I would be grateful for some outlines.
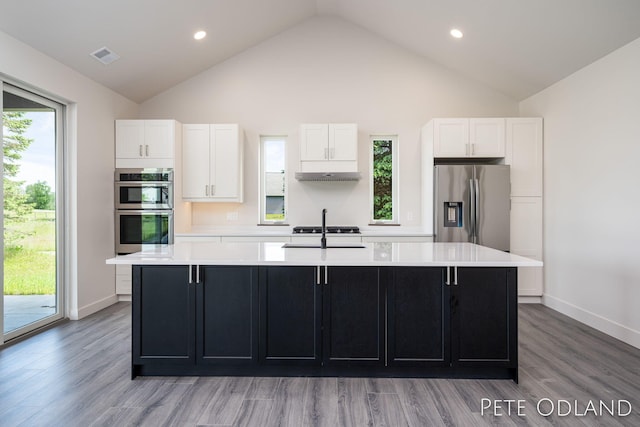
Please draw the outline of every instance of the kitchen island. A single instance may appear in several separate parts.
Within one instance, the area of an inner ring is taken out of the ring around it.
[[[282,242],[255,243],[180,243],[159,249],[111,258],[108,263],[133,265],[132,375],[275,375],[502,378],[517,380],[518,369],[517,310],[517,267],[542,267],[541,262],[468,243],[368,243],[362,248],[283,248]]]

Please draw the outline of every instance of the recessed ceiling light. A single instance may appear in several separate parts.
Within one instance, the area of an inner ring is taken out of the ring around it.
[[[195,40],[200,40],[206,37],[206,32],[201,30],[202,31],[196,31],[198,32],[194,33],[194,36],[193,36]]]
[[[459,39],[463,37],[463,33],[458,29],[455,28],[451,29],[450,34],[453,37]]]

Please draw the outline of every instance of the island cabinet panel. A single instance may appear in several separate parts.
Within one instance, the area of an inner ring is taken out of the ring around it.
[[[258,361],[258,276],[256,267],[230,266],[203,266],[199,276],[200,282],[196,286],[197,315],[196,330],[197,363],[208,364],[250,364]]]
[[[420,267],[393,267],[384,269],[387,280],[387,348],[389,366],[425,367],[432,366],[450,366],[450,299],[449,286],[445,286],[445,268],[435,267],[430,268]]]
[[[189,283],[189,272],[187,266],[134,266],[133,271],[133,322],[132,336],[133,364],[158,363],[164,365],[193,364],[195,360],[195,290],[194,285]]]
[[[132,375],[275,375],[418,377],[508,378],[517,380],[517,267],[363,266],[163,266],[133,266],[133,359]]]
[[[260,267],[260,334],[261,340],[260,359],[264,364],[321,365],[321,354],[322,288],[320,284],[318,267],[298,266],[289,266],[285,267]]]
[[[357,362],[357,366],[384,364],[384,348],[385,344],[384,335],[384,288],[379,278],[379,269],[375,267],[328,267],[325,272],[327,276],[323,290],[323,357],[325,365],[348,365]]]
[[[457,285],[452,285],[452,365],[457,366],[474,366],[489,365],[493,367],[517,368],[517,272],[516,268],[469,267],[457,269]]]

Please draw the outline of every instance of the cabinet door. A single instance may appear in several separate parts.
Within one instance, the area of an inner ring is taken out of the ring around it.
[[[478,118],[469,120],[469,127],[470,157],[489,158],[496,158],[505,157],[505,119],[501,118]]]
[[[388,283],[387,288],[387,344],[388,362],[389,366],[448,366],[450,358],[449,331],[450,302],[449,287],[444,285],[444,268],[410,267],[396,267],[387,270]]]
[[[300,126],[300,161],[318,161],[327,160],[329,155],[328,138],[328,130],[329,128],[327,124],[304,124]]]
[[[143,157],[145,148],[145,134],[144,121],[140,120],[116,120],[115,127],[116,125],[116,158],[131,159],[138,159]]]
[[[434,157],[464,157],[468,156],[469,150],[469,119],[452,118],[450,119],[434,119]]]
[[[189,283],[189,266],[133,266],[132,322],[132,342],[134,373],[136,365],[143,365],[147,363],[169,365],[181,365],[195,363],[195,292],[194,285]]]
[[[352,161],[357,161],[358,151],[358,145],[357,124],[329,124],[329,137],[328,141],[329,153],[329,160],[336,161],[341,161],[345,160]]]
[[[263,267],[259,269],[260,291],[260,361],[265,364],[296,365],[321,365],[321,355],[322,287],[318,283],[318,267],[296,266],[285,267]]]
[[[240,199],[240,179],[241,174],[240,155],[240,146],[238,125],[211,125],[210,180],[210,196],[217,199]]]
[[[542,197],[543,179],[543,135],[542,118],[507,118],[506,123],[506,164],[511,165],[511,195],[515,197]]]
[[[511,197],[510,245],[511,252],[516,254],[542,261],[543,212],[542,197]],[[523,296],[542,296],[543,290],[543,267],[520,267],[518,271],[518,295]]]
[[[209,125],[188,124],[183,126],[182,163],[182,177],[183,181],[182,194],[183,199],[202,199],[208,196],[209,174]]]
[[[451,332],[452,342],[452,364],[458,366],[480,366],[484,365],[505,368],[517,368],[517,268],[470,267],[457,269],[457,285],[451,285],[452,299]]]
[[[149,158],[162,159],[172,159],[174,155],[175,127],[175,122],[172,120],[144,120],[145,136],[145,143],[144,156]]]
[[[329,267],[326,283],[323,293],[324,314],[323,319],[323,357],[326,364],[349,364],[357,361],[359,365],[370,364],[378,365],[384,363],[384,290],[378,275],[379,269],[375,267]]]
[[[198,363],[207,364],[244,364],[258,362],[258,321],[259,313],[257,268],[244,266],[206,266],[201,268],[200,284],[197,285],[197,316],[196,331],[198,352],[197,357]]]

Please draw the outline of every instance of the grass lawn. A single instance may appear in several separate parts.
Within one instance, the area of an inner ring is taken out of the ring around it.
[[[56,272],[55,239],[55,223],[53,212],[43,211],[34,211],[29,220],[23,223],[13,225],[17,230],[29,234],[20,243],[22,247],[11,247],[5,248],[4,257],[4,295],[34,295],[55,294]]]

